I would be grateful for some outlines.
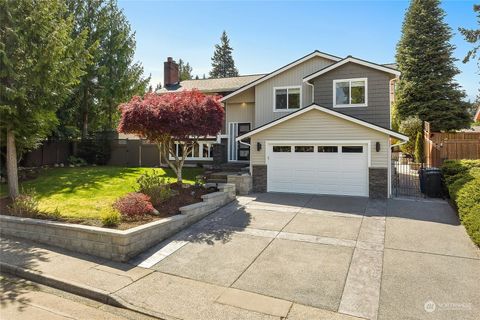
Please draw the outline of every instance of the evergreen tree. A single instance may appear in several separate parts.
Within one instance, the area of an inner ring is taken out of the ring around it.
[[[477,58],[477,53],[480,48],[480,28],[476,29],[459,28],[460,33],[463,35],[466,41],[473,44],[474,46],[467,54],[463,60],[463,63],[466,63],[472,59],[478,58],[477,59],[477,64],[480,70],[480,56]],[[480,24],[480,5],[473,5],[473,9],[477,16],[477,24]]]
[[[204,74],[203,73],[202,79],[206,80],[204,79],[206,79],[206,75]]]
[[[80,132],[82,137],[87,137],[90,132],[98,130],[113,129],[116,125],[119,115],[117,108],[118,104],[129,100],[131,96],[144,93],[149,80],[143,78],[143,67],[138,63],[133,63],[133,58],[136,44],[134,35],[124,14],[118,7],[115,0],[66,0],[70,12],[75,18],[75,26],[73,34],[86,31],[88,32],[86,47],[92,55],[92,60],[86,69],[86,74],[81,78],[81,82],[74,90],[73,94],[67,103],[59,110],[58,115],[61,121],[60,131],[65,131],[69,128],[75,127]]]
[[[199,76],[197,74],[195,77],[195,80],[199,80]]]
[[[188,62],[186,63],[181,59],[179,59],[178,68],[179,66],[179,80],[182,81],[187,80],[191,80],[192,78],[192,73],[191,75],[192,69]]]
[[[0,0],[0,7],[0,84],[0,141],[6,144],[6,161],[9,195],[13,198],[19,196],[17,164],[17,156],[28,150],[36,148],[48,136],[58,123],[55,112],[71,92],[72,87],[76,86],[90,57],[85,48],[86,32],[81,32],[72,38],[73,20],[67,13],[64,1],[40,0],[36,1],[26,0]]]
[[[229,39],[226,32],[224,30],[220,39],[221,40],[220,44],[216,44],[214,54],[212,58],[212,69],[210,72],[210,77],[215,78],[235,77],[239,75],[237,68],[235,66],[234,60],[232,56],[232,52],[233,50],[229,43]]]
[[[155,88],[155,92],[161,89],[162,87],[162,85],[160,81],[156,86]]]
[[[424,145],[423,136],[422,132],[418,132],[416,137],[415,146],[414,156],[416,164],[417,163],[423,163],[424,161]]]
[[[97,125],[96,129],[112,130],[116,127],[120,114],[117,108],[120,103],[128,101],[135,95],[143,95],[151,77],[143,78],[143,68],[141,64],[133,61],[136,46],[135,35],[131,30],[129,23],[124,14],[117,6],[116,1],[110,0],[107,5],[106,18],[106,36],[100,44],[102,52],[98,74],[100,105],[96,120]]]
[[[465,103],[461,100],[466,96],[454,79],[459,72],[454,63],[453,52],[455,47],[449,43],[452,35],[451,29],[444,21],[445,11],[439,7],[439,0],[412,0],[403,22],[402,35],[397,47],[396,60],[402,75],[398,85],[396,100],[396,107],[400,121],[410,116],[418,116],[421,120],[430,122],[433,130],[451,130],[468,127],[469,118]]]
[[[94,113],[97,112],[99,98],[98,71],[102,54],[100,43],[105,39],[105,34],[107,29],[105,25],[107,13],[106,0],[87,0],[83,1],[73,0],[66,0],[69,12],[74,18],[74,28],[71,35],[87,32],[88,34],[85,46],[91,55],[92,59],[87,66],[78,86],[75,87],[72,94],[67,102],[58,110],[57,114],[60,120],[59,136],[65,136],[65,130],[74,134],[81,132],[82,137],[88,136],[88,126]]]

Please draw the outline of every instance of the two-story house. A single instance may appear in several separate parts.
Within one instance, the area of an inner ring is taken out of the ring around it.
[[[226,145],[226,161],[249,164],[255,192],[288,192],[364,196],[384,198],[390,196],[391,180],[390,151],[391,137],[406,142],[408,137],[391,130],[391,104],[394,92],[394,82],[400,75],[399,71],[389,66],[376,64],[349,56],[343,58],[315,51],[266,75],[256,75],[252,80],[229,92],[210,91],[224,95],[222,100],[226,111],[225,128],[217,140]],[[239,78],[227,78],[225,83]]]

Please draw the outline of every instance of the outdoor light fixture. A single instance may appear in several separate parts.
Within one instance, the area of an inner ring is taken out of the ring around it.
[[[260,142],[257,142],[257,151],[261,151],[262,146]]]
[[[380,142],[376,142],[376,151],[379,152],[380,150]]]

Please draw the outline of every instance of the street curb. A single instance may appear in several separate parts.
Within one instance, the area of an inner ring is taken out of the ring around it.
[[[151,311],[135,306],[116,296],[106,291],[89,286],[69,281],[52,276],[45,275],[38,271],[30,270],[6,263],[0,261],[0,271],[37,283],[51,287],[96,301],[116,307],[126,309],[152,317],[164,320],[176,318],[166,317],[166,315],[161,315]]]

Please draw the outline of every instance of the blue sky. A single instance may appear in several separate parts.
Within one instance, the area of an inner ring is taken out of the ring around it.
[[[201,76],[209,73],[214,45],[219,42],[219,38],[223,30],[227,31],[234,49],[234,59],[241,74],[267,73],[317,49],[334,55],[343,56],[351,55],[378,63],[394,62],[395,48],[400,37],[403,18],[408,2],[404,1],[245,1],[165,1],[119,0],[119,5],[124,11],[136,33],[137,49],[135,58],[143,64],[146,74],[152,74],[152,83],[163,82],[163,63],[167,56],[188,61],[193,68],[193,74]],[[474,1],[446,1],[441,4],[447,13],[446,20],[455,33],[452,42],[456,47],[455,57],[461,60],[471,47],[458,32],[458,27],[476,28],[476,20],[472,9]],[[462,73],[456,79],[466,91],[469,99],[474,100],[480,81],[475,62],[464,64],[458,61],[457,65]]]

